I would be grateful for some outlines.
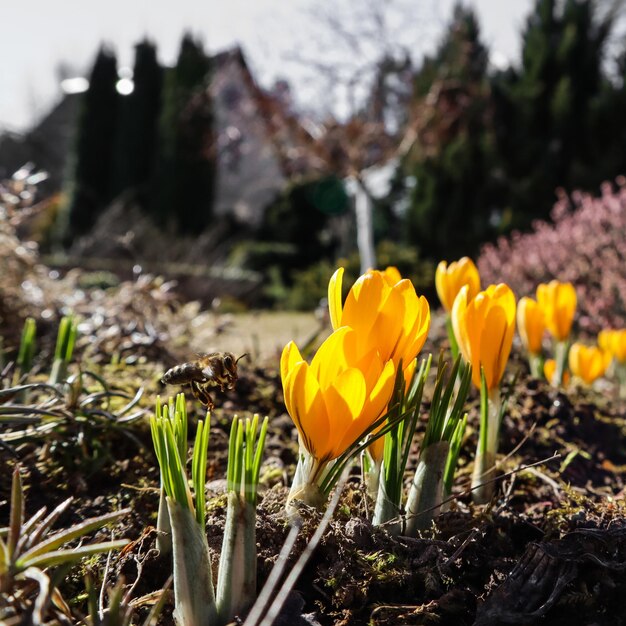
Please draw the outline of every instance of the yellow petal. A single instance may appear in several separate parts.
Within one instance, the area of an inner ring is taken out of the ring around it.
[[[558,330],[558,340],[564,340],[569,336],[575,312],[577,300],[575,289],[571,283],[558,284],[556,311],[555,310],[556,320],[556,327]]]
[[[574,376],[580,376],[581,369],[580,358],[581,354],[582,344],[578,343],[573,343],[570,348],[568,355],[568,360],[569,368]]]
[[[395,380],[395,370],[393,362],[390,359],[386,364],[379,378],[375,387],[370,393],[358,418],[345,433],[342,439],[339,443],[339,448],[345,449],[353,443],[362,439],[365,431],[379,418],[383,415],[391,397]]]
[[[291,369],[283,383],[285,399],[285,404],[288,412],[294,421],[299,431],[301,431],[300,415],[304,406],[301,399],[306,383],[307,371],[310,366],[304,361],[298,363]]]
[[[578,377],[587,384],[591,384],[598,378],[603,375],[610,361],[610,356],[600,348],[593,346],[586,346],[579,343],[575,343],[570,347],[569,359],[569,363],[572,374]]]
[[[471,363],[471,352],[467,332],[467,327],[465,317],[467,312],[468,302],[467,293],[468,295],[468,287],[464,286],[459,292],[454,302],[451,313],[451,319],[454,333],[461,352],[466,362]]]
[[[623,364],[626,360],[626,330],[622,329],[623,330],[616,330],[613,343],[613,355],[619,362]]]
[[[285,384],[286,389],[285,402],[289,412],[298,430],[302,443],[312,456],[319,459],[328,455],[329,445],[330,425],[326,409],[320,389],[315,377],[311,375],[307,362],[299,362],[289,374]]]
[[[478,271],[472,260],[468,257],[464,257],[452,263],[448,266],[445,261],[440,262],[437,268],[435,276],[435,283],[438,295],[443,307],[447,312],[451,311],[455,299],[462,287],[468,285],[468,301],[472,300],[480,290],[480,279]]]
[[[417,368],[417,359],[415,358],[409,362],[405,368],[404,366],[403,375],[405,383],[405,393],[408,393],[415,371]]]
[[[368,334],[375,322],[379,311],[382,307],[391,289],[384,280],[380,272],[372,271],[361,276],[354,284],[349,292],[344,305],[342,317],[342,324],[352,327],[358,332]]]
[[[588,381],[587,360],[587,347],[579,343],[574,343],[570,348],[568,357],[570,369],[573,375],[586,382]]]
[[[383,459],[384,454],[385,436],[381,436],[370,444],[368,447],[368,451],[375,463],[380,463]],[[382,428],[386,422],[385,421],[373,434]]]
[[[290,341],[284,348],[281,355],[280,366],[281,378],[284,383],[288,373],[292,370],[296,363],[304,360],[301,355],[296,345],[293,341]]]
[[[359,420],[366,398],[366,390],[363,374],[355,368],[350,368],[342,373],[337,379],[324,393],[324,399],[330,418],[331,442],[332,449],[331,458],[335,458],[340,455],[362,435],[364,429]]]
[[[328,287],[328,298],[330,321],[334,330],[342,326],[341,320],[342,316],[342,281],[344,270],[344,268],[338,268],[330,279]]]
[[[496,304],[502,307],[505,313],[507,327],[506,330],[501,354],[502,362],[500,377],[501,378],[510,354],[516,325],[516,301],[514,293],[508,285],[502,283],[497,286],[495,293],[496,297]]]
[[[483,332],[481,337],[480,358],[480,364],[482,365],[488,389],[490,391],[498,386],[508,358],[508,353],[504,344],[507,331],[507,321],[505,312],[503,308],[499,306],[493,306],[488,310],[485,322],[485,332]]]
[[[321,389],[324,390],[329,387],[339,374],[348,367],[348,363],[346,359],[346,352],[350,350],[349,345],[354,345],[356,341],[356,336],[353,330],[346,326],[343,326],[333,332],[322,344],[317,351],[312,361],[311,366],[312,372],[319,382]]]
[[[497,286],[495,293],[496,298],[495,303],[503,308],[506,316],[507,328],[504,344],[505,362],[508,360],[515,330],[516,320],[516,302],[515,295],[508,285],[502,283]]]
[[[546,288],[546,285],[542,283],[538,284],[536,289],[535,294],[536,299],[540,306],[545,309],[547,304],[547,300],[545,292]]]
[[[518,332],[526,349],[532,354],[540,354],[542,349],[542,341],[545,328],[545,319],[543,311],[538,303],[530,297],[522,297],[519,301],[517,307]]]
[[[461,269],[459,283],[459,287],[467,283],[468,287],[468,296],[470,300],[474,298],[480,290],[480,276],[477,268],[473,261],[468,257],[463,257],[459,262]]]
[[[537,300],[544,312],[546,325],[550,333],[554,336],[557,341],[563,341],[567,339],[570,333],[573,320],[575,314],[577,299],[575,288],[571,283],[560,283],[556,279],[547,284],[540,284],[537,288]]]
[[[382,416],[388,405],[392,395],[395,382],[396,370],[393,361],[389,360],[385,364],[384,368],[380,375],[374,388],[369,390],[369,398],[364,409],[363,418],[364,423],[370,425]]]
[[[604,329],[598,333],[597,342],[600,347],[605,350],[612,351],[612,340],[614,331],[612,330]]]
[[[373,389],[379,379],[381,372],[383,371],[384,363],[380,356],[378,349],[374,347],[367,353],[356,359],[349,361],[352,363],[363,373],[367,389],[369,390]]]
[[[529,343],[527,321],[528,314],[527,307],[530,309],[533,306],[527,304],[531,299],[527,297],[521,297],[517,307],[518,322],[518,330],[523,344],[526,349],[529,349]]]
[[[398,269],[394,266],[388,266],[382,273],[385,280],[390,287],[392,287],[403,279]]]
[[[345,436],[341,444],[343,446],[349,446],[351,441],[357,441],[362,439],[362,433],[384,414],[386,410],[392,395],[395,382],[395,368],[393,361],[389,360],[386,364],[378,379],[376,386],[372,389],[359,419]],[[370,453],[375,461],[379,461],[382,457],[384,449],[384,437],[381,437],[369,447]],[[383,426],[381,425],[377,430]]]
[[[283,390],[284,400],[287,411],[294,421],[295,408],[292,402],[294,383],[294,374],[296,367],[290,369],[283,375],[281,375]],[[307,366],[306,362],[303,362]]]
[[[490,296],[485,292],[480,292],[469,304],[465,313],[465,334],[466,338],[468,355],[466,359],[472,366],[473,370],[472,374],[474,383],[477,388],[480,388],[480,370],[483,359],[481,348],[481,341],[485,324],[485,320],[490,302]]]
[[[406,282],[413,287],[409,281],[402,281],[389,291],[381,305],[373,324],[369,329],[361,327],[357,324],[354,328],[359,335],[362,343],[362,351],[368,351],[373,345],[379,350],[382,361],[395,357],[397,347],[402,338],[404,321],[406,317],[405,304],[400,290],[395,288]]]
[[[421,350],[427,338],[430,326],[431,317],[429,304],[424,296],[417,297],[414,290],[411,285],[411,290],[405,289],[403,294],[405,299],[405,324],[402,339],[395,352],[394,362],[398,363],[400,357],[405,364],[414,358]]]
[[[346,410],[344,415],[348,416],[351,421],[361,413],[366,397],[366,391],[365,380],[362,372],[356,368],[349,368],[340,374],[330,387],[325,395],[326,398],[333,397],[344,399]]]
[[[435,277],[435,283],[437,294],[442,305],[446,311],[450,312],[453,304],[448,297],[447,284],[447,265],[446,261],[441,261],[436,268]]]

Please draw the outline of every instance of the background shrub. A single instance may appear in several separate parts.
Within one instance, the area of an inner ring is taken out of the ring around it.
[[[510,238],[502,238],[495,244],[488,244],[483,248],[478,264],[483,284],[507,281],[518,297],[534,294],[537,284],[556,278],[561,281],[570,281],[575,285],[578,297],[578,310],[576,320],[581,331],[592,334],[605,327],[623,327],[626,322],[626,187],[626,178],[619,177],[616,186],[606,182],[599,197],[577,191],[568,197],[562,192],[552,211],[552,223],[540,221],[534,223],[532,232],[527,234],[514,233]]]

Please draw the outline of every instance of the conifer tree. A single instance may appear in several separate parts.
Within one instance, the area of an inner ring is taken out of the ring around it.
[[[457,4],[452,21],[435,55],[426,59],[415,81],[417,102],[418,138],[406,161],[405,165],[416,181],[407,215],[408,235],[411,243],[417,244],[422,255],[431,258],[452,258],[475,252],[478,246],[494,232],[490,220],[492,185],[491,175],[492,157],[491,132],[489,122],[489,88],[487,78],[488,51],[480,39],[480,31],[476,17],[470,8]]]
[[[161,223],[174,223],[181,232],[197,233],[204,229],[210,221],[215,181],[215,165],[213,115],[212,102],[207,89],[211,64],[200,43],[195,41],[188,33],[183,38],[176,66],[166,72],[163,94],[163,102],[159,125],[159,150],[157,172],[154,188],[156,192],[153,202],[156,220]]]
[[[605,80],[603,86],[601,94],[590,111],[590,126],[589,133],[594,140],[591,144],[591,153],[588,158],[595,165],[593,173],[593,182],[585,184],[584,188],[595,192],[597,188],[597,179],[612,180],[618,176],[626,174],[626,117],[624,113],[626,109],[626,41],[622,41],[621,48],[617,54],[614,81]]]
[[[521,66],[495,75],[493,80],[494,114],[499,160],[504,169],[507,185],[507,193],[503,200],[513,216],[513,226],[527,228],[535,218],[547,218],[555,199],[556,187],[595,189],[607,176],[616,175],[616,165],[598,156],[610,150],[614,140],[605,134],[607,121],[604,115],[613,90],[603,73],[602,65],[608,37],[613,24],[613,16],[610,12],[600,17],[595,0],[537,0],[524,29]],[[605,129],[602,146],[597,132],[603,125]]]
[[[152,180],[156,163],[156,154],[158,123],[161,104],[161,94],[163,78],[163,71],[158,62],[156,48],[152,42],[145,40],[135,46],[135,58],[133,74],[134,89],[131,93],[121,98],[119,122],[116,135],[115,164],[115,194],[132,190],[141,203],[145,203],[147,189]]]
[[[114,154],[114,141],[119,99],[116,87],[118,78],[116,55],[103,45],[98,52],[90,77],[88,90],[84,94],[78,129],[70,196],[67,239],[71,240],[75,236],[86,232],[94,225],[100,211],[111,201],[113,195],[112,177]]]

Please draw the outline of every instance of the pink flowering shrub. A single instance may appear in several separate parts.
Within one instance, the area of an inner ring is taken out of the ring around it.
[[[607,327],[621,327],[626,325],[626,177],[619,177],[616,188],[608,182],[603,185],[600,198],[576,191],[569,198],[563,191],[551,214],[552,222],[537,222],[533,224],[533,231],[526,234],[514,233],[508,238],[500,238],[497,243],[484,246],[478,262],[482,283],[507,282],[518,296],[534,295],[537,284],[555,279],[572,282],[575,286],[578,298],[576,321],[580,331],[590,334]]]

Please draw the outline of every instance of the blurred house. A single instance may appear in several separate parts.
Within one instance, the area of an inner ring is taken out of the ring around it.
[[[214,74],[210,85],[217,128],[217,185],[215,203],[213,208],[215,216],[234,215],[237,221],[254,227],[259,225],[266,207],[275,200],[292,178],[313,175],[316,165],[310,149],[314,139],[291,108],[289,86],[280,80],[271,91],[262,89],[256,82],[241,50],[236,48],[214,56]]]
[[[72,151],[80,105],[80,94],[64,94],[58,103],[30,131],[23,133],[6,132],[0,135],[0,180],[8,178],[24,164],[32,162],[36,169],[47,171],[48,179],[40,185],[40,191],[45,194],[54,193],[62,188],[69,156]]]

